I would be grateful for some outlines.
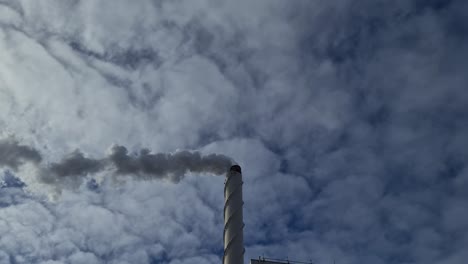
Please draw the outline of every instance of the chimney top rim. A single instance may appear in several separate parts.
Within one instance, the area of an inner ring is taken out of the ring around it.
[[[234,171],[239,173],[243,173],[241,171],[241,167],[238,165],[233,165],[232,167],[231,165],[230,171]]]

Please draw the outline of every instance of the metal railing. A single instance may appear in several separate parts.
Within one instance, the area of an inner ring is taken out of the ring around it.
[[[275,262],[281,264],[315,264],[311,261],[306,262],[300,261],[298,261],[286,259],[287,260],[279,259],[268,258],[262,257],[257,258],[259,259],[251,259],[260,262]]]

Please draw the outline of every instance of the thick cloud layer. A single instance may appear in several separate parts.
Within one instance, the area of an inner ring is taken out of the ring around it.
[[[63,191],[61,200],[51,204],[21,190],[33,187],[28,182],[34,172],[30,154],[3,164],[14,170],[5,172],[1,192],[0,225],[5,238],[0,239],[3,261],[16,263],[220,263],[222,252],[222,177],[186,177],[177,184],[126,179],[118,184],[108,180],[125,171],[161,170],[146,165],[148,160],[166,158],[145,152],[136,156],[129,154],[145,148],[171,153],[178,149],[197,149],[203,154],[220,153],[236,160],[243,168],[245,184],[245,228],[246,258],[261,255],[326,263],[420,263],[457,264],[466,262],[468,242],[468,216],[465,212],[468,183],[467,63],[467,2],[459,0],[403,0],[231,1],[192,0],[188,1],[69,1],[0,1],[0,132],[3,138],[13,135],[23,144],[43,153],[41,164],[61,164],[61,159],[76,148],[88,155],[72,154],[69,159],[79,161],[76,166],[56,166],[55,173],[71,174],[83,167],[92,168],[75,191]],[[106,157],[103,150],[114,143],[128,147],[128,152],[118,151],[122,166],[114,170],[102,170],[92,157]]]

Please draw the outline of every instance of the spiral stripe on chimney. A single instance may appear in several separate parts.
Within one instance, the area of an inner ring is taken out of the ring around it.
[[[242,188],[243,183],[242,179],[241,166],[235,165],[230,168],[225,182],[224,193],[225,202],[224,211],[224,249],[223,264],[243,264],[244,257],[243,236],[243,230],[244,226],[243,219],[243,211]]]

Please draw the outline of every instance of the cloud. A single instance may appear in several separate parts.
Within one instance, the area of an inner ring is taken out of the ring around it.
[[[128,182],[117,188],[109,181],[100,186],[109,199],[101,200],[102,195],[82,188],[79,194],[63,191],[61,200],[57,203],[45,203],[36,201],[35,197],[27,195],[19,188],[2,188],[2,197],[15,197],[17,204],[7,203],[2,208],[2,219],[0,227],[4,235],[0,241],[2,251],[9,261],[26,262],[44,262],[48,261],[78,263],[89,261],[96,263],[108,262],[131,263],[136,261],[144,263],[161,262],[173,259],[195,258],[213,263],[220,260],[219,256],[198,253],[204,248],[196,236],[204,239],[206,230],[211,229],[210,224],[214,224],[214,214],[200,202],[199,197],[192,187],[186,184],[180,188],[173,184],[143,184]],[[173,212],[173,206],[183,206],[176,198],[182,193],[195,205],[192,209],[179,210],[173,215],[160,214],[164,211]],[[205,225],[190,221],[190,217],[205,220]],[[186,228],[191,228],[192,235],[186,233]],[[142,210],[147,210],[147,215],[141,215]],[[216,182],[222,186],[222,179]],[[173,199],[173,203],[165,199]]]

